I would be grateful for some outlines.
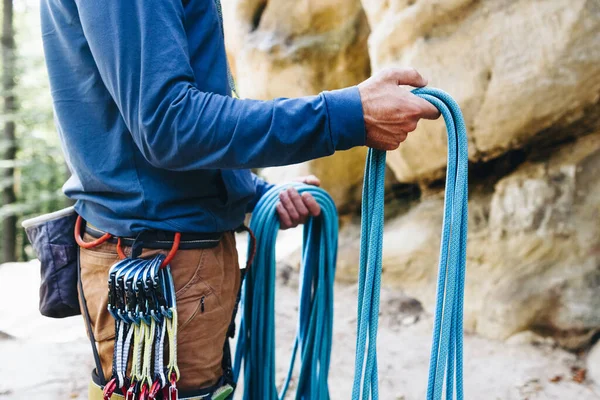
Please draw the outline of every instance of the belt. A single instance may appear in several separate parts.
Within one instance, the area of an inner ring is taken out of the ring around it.
[[[138,246],[149,249],[159,249],[168,250],[172,248],[176,233],[164,231],[145,231],[140,233],[137,237],[120,237],[121,246],[131,247]],[[223,236],[224,232],[218,232],[214,233],[182,233],[178,249],[183,250],[213,248],[218,245]],[[99,238],[107,233],[88,224],[87,224],[84,232],[95,238]],[[119,239],[115,237],[112,237],[107,241],[116,245]]]

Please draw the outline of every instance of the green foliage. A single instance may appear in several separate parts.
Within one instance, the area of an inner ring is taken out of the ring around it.
[[[68,172],[53,121],[52,103],[45,64],[40,29],[38,2],[15,2],[15,16],[17,59],[16,95],[18,100],[18,110],[15,116],[1,115],[0,121],[4,122],[8,118],[15,118],[18,148],[16,159],[13,163],[16,169],[14,181],[0,181],[0,186],[14,184],[18,203],[0,206],[0,217],[17,214],[19,227],[18,245],[20,258],[25,260],[34,256],[28,248],[28,242],[23,231],[20,227],[20,223],[23,219],[65,207],[68,203],[60,188],[68,176]],[[11,162],[3,161],[0,168],[9,166]]]

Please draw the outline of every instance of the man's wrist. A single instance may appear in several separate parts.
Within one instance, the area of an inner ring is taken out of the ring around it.
[[[326,91],[322,93],[326,103],[328,115],[330,133],[332,142],[335,150],[346,150],[358,146],[365,146],[366,134],[362,104],[358,87],[354,86],[352,87],[331,91]]]

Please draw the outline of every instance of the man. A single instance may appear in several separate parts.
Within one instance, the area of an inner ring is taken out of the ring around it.
[[[357,86],[309,97],[266,101],[244,100],[231,98],[219,5],[211,0],[42,0],[42,30],[57,127],[72,175],[64,187],[65,194],[76,201],[76,210],[88,223],[84,240],[90,241],[106,232],[123,239],[125,253],[131,256],[133,243],[142,242],[142,258],[170,249],[176,232],[182,233],[179,249],[171,262],[179,312],[179,396],[197,397],[203,390],[223,383],[223,346],[240,282],[233,230],[242,224],[244,218],[270,186],[248,169],[297,163],[361,145],[392,151],[415,129],[419,118],[435,119],[440,115],[433,106],[397,85],[424,86],[427,82],[413,69],[388,69]],[[107,270],[118,258],[114,240],[90,249],[80,249],[81,279],[102,366],[95,383],[100,384],[110,378],[115,325],[107,310]],[[292,189],[282,194],[278,212],[282,228],[291,228],[320,212],[315,200]],[[97,396],[98,390],[92,384],[90,397]],[[319,184],[314,177],[305,182]]]

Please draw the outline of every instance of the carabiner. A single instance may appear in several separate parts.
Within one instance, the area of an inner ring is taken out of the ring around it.
[[[178,400],[178,390],[176,386],[177,377],[176,376],[175,372],[172,372],[170,378],[169,395],[168,400]]]
[[[149,393],[148,400],[154,400],[156,397],[161,388],[161,382],[157,381],[154,381],[151,388]]]
[[[135,400],[136,395],[139,389],[139,383],[132,379],[131,385],[127,391],[125,398],[125,400]]]
[[[170,386],[169,389],[169,400],[178,400],[178,391],[176,387],[177,386]]]
[[[139,400],[148,400],[148,384],[143,382],[140,393]]]
[[[103,399],[106,400],[110,400],[113,394],[117,387],[117,383],[116,378],[112,378],[104,387],[103,392]]]

